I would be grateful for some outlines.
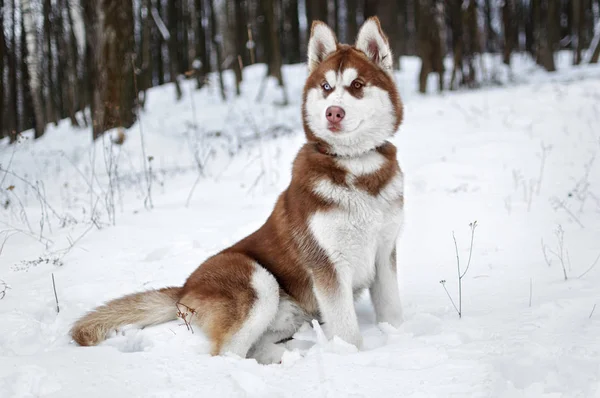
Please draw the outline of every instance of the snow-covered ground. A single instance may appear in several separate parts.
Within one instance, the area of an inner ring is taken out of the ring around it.
[[[290,105],[279,106],[280,94],[271,82],[261,103],[255,100],[264,70],[261,65],[247,68],[242,97],[223,104],[214,85],[197,92],[186,82],[182,101],[175,103],[171,85],[151,90],[141,121],[146,162],[142,151],[140,123],[127,130],[124,146],[110,145],[110,136],[92,145],[89,129],[73,129],[65,120],[35,143],[25,137],[16,147],[0,141],[0,293],[0,363],[0,398],[9,397],[401,397],[600,397],[600,307],[600,267],[592,267],[600,252],[600,67],[568,68],[569,54],[561,54],[559,74],[548,75],[517,56],[513,83],[478,90],[420,96],[415,90],[418,62],[406,58],[396,78],[405,103],[405,120],[394,140],[406,178],[406,224],[399,245],[399,277],[406,321],[398,331],[376,323],[367,295],[356,304],[366,347],[360,352],[340,342],[322,342],[308,325],[291,341],[282,365],[260,366],[253,360],[208,356],[208,344],[200,331],[190,332],[179,321],[141,330],[127,329],[96,348],[74,346],[67,333],[72,321],[105,300],[143,289],[179,284],[207,257],[251,232],[265,221],[279,192],[288,184],[292,159],[303,142],[300,120],[300,93],[306,73],[303,65],[285,67]],[[458,305],[455,235],[463,272],[468,261],[471,235],[470,223],[477,220],[470,267],[462,280],[462,320],[458,316],[443,287]],[[153,177],[149,196],[146,175]],[[506,70],[499,70],[499,79],[506,80]],[[152,172],[144,172],[144,162],[152,166]],[[58,314],[52,275],[60,309]]]

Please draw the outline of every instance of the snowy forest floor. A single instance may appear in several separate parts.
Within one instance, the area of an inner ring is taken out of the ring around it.
[[[511,81],[504,69],[489,67],[505,85],[423,96],[416,93],[417,60],[406,57],[396,79],[405,104],[405,120],[394,140],[405,176],[406,223],[398,246],[399,278],[406,322],[397,330],[376,324],[367,294],[356,305],[366,346],[359,352],[341,343],[320,343],[308,325],[288,344],[289,351],[280,365],[259,366],[254,360],[208,356],[208,344],[200,331],[189,332],[181,322],[124,331],[97,347],[81,348],[71,342],[67,331],[77,316],[108,299],[148,288],[178,285],[206,258],[250,233],[265,221],[278,195],[289,183],[291,162],[304,140],[300,117],[301,90],[306,74],[304,64],[284,68],[290,105],[279,107],[280,93],[271,81],[261,102],[255,100],[265,67],[259,64],[245,69],[244,96],[222,103],[215,83],[199,91],[186,81],[182,100],[175,103],[171,84],[151,90],[139,122],[127,131],[123,146],[110,144],[117,131],[92,144],[89,128],[72,128],[66,119],[34,143],[27,132],[16,146],[0,141],[0,371],[0,397],[528,397],[600,397],[600,197],[600,67],[568,67],[569,54],[560,54],[558,73],[548,75],[518,56]],[[454,231],[463,271],[469,256],[471,232],[468,224],[476,220],[471,264],[462,281],[462,320],[458,316],[443,287],[458,301]],[[226,83],[231,89],[233,77],[228,74]]]

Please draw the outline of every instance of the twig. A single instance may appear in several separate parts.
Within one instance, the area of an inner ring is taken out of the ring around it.
[[[590,267],[583,273],[579,276],[578,275],[578,279],[582,278],[584,276],[594,268],[600,259],[600,254],[599,254],[594,261]]]
[[[192,318],[196,314],[196,310],[193,309],[182,303],[178,302],[177,301],[176,306],[178,311],[177,313],[177,317],[181,318],[184,322],[188,330],[192,332],[192,335],[194,332],[191,323]],[[181,311],[180,307],[178,306],[182,306],[185,307],[185,312]],[[191,313],[191,315],[188,320],[188,315],[190,315]]]
[[[452,304],[457,312],[458,313],[460,314],[460,312],[456,306],[453,300],[446,287],[445,286],[446,281],[445,280],[441,280],[440,283],[443,287],[447,294]]]
[[[140,133],[141,145],[144,170],[147,172],[145,173],[147,186],[147,196],[144,202],[145,207],[150,209],[154,208],[153,207],[151,192],[151,183],[152,185],[151,176],[151,169],[149,169],[147,161],[151,163],[152,157],[147,157],[146,154],[144,140],[144,136],[141,117],[139,107],[139,99],[136,94],[136,111]],[[136,93],[138,93],[137,82],[136,68],[134,59],[132,56],[131,61],[133,69],[134,89]]]
[[[0,292],[0,300],[2,300],[6,295],[6,291],[11,287],[2,280],[0,280],[1,289]]]
[[[457,263],[458,277],[458,287],[459,303],[458,314],[460,319],[462,316],[462,299],[461,301],[462,293],[462,278],[460,270],[460,260],[458,250],[457,243],[454,232],[453,230],[452,235],[454,242],[456,254]]]
[[[60,311],[59,304],[57,295],[55,281],[54,275],[52,272],[52,280],[54,293],[55,297],[56,305],[57,315]]]
[[[591,319],[596,307],[596,305],[595,303],[590,314],[588,318]]]

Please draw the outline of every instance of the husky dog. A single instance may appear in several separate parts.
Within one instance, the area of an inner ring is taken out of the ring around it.
[[[362,341],[353,300],[368,287],[378,321],[397,326],[403,321],[397,281],[396,246],[403,219],[403,176],[397,161],[395,146],[387,141],[397,130],[402,120],[403,108],[392,75],[393,55],[377,18],[370,18],[361,27],[354,46],[338,43],[333,31],[323,22],[313,22],[308,49],[308,76],[303,93],[302,118],[307,141],[295,158],[290,186],[279,196],[272,213],[263,226],[239,242],[208,259],[191,274],[183,286],[137,293],[113,300],[88,313],[75,323],[71,331],[72,338],[81,345],[96,345],[106,338],[109,331],[128,325],[147,326],[181,318],[199,327],[211,341],[211,355],[230,353],[254,358],[261,363],[279,362],[285,348],[277,342],[290,338],[304,322],[316,319],[322,322],[328,339],[336,336],[360,348]]]

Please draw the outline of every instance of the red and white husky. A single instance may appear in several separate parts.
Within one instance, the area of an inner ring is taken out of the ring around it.
[[[278,342],[290,338],[305,321],[321,320],[328,338],[336,336],[360,348],[362,341],[353,301],[364,289],[369,288],[378,321],[398,326],[402,321],[396,269],[396,244],[403,220],[403,176],[396,159],[396,147],[387,141],[397,130],[402,119],[402,106],[392,75],[393,55],[377,18],[370,18],[361,28],[354,46],[339,44],[332,30],[322,22],[313,23],[308,50],[309,75],[304,89],[302,115],[307,140],[294,161],[291,183],[278,199],[272,214],[261,228],[246,238],[207,260],[191,274],[183,286],[138,293],[113,300],[89,313],[75,323],[71,331],[74,340],[81,345],[95,345],[105,339],[110,331],[129,324],[143,326],[175,320],[178,316],[199,327],[211,341],[213,356],[230,352],[243,357],[252,357],[263,363],[279,362],[285,349]]]

